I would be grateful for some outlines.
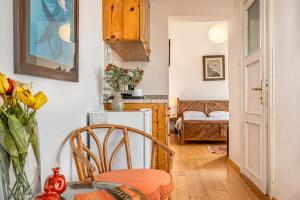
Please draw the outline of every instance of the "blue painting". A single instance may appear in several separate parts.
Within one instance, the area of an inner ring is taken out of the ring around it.
[[[29,16],[30,20],[29,27],[29,54],[28,61],[34,64],[52,69],[68,72],[74,69],[75,55],[74,31],[75,33],[74,24],[74,0],[30,0],[29,10]]]

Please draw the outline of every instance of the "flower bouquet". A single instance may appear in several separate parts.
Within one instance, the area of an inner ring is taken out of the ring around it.
[[[23,200],[34,199],[34,195],[40,191],[34,191],[32,184],[28,176],[32,174],[27,173],[28,166],[31,166],[35,164],[39,167],[39,143],[37,127],[35,120],[36,111],[40,109],[47,101],[47,96],[42,92],[33,95],[31,89],[31,84],[26,84],[18,82],[6,77],[4,74],[0,73],[0,172],[1,174],[0,179],[2,191],[0,195],[0,199],[9,200]],[[31,153],[32,152],[34,159],[30,159]],[[35,176],[40,177],[36,173]]]
[[[128,90],[128,86],[136,87],[141,82],[143,78],[144,72],[143,70],[138,68],[132,69],[126,69],[115,66],[117,65],[112,64],[108,64],[106,67],[105,72],[105,76],[104,80],[108,85],[110,87],[105,89],[110,90],[113,92],[125,92]]]
[[[133,89],[138,86],[141,82],[143,78],[144,72],[142,69],[136,68],[134,69],[129,70],[129,72],[128,72],[130,84]]]

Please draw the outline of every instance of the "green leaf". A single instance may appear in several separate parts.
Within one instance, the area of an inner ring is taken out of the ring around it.
[[[24,111],[20,104],[16,104],[18,105],[12,106],[13,113],[15,113],[16,114],[18,118],[24,114],[26,113]]]
[[[11,134],[16,144],[19,154],[25,154],[28,152],[28,148],[30,143],[30,135],[27,133],[25,128],[21,122],[15,116],[11,115],[9,115],[8,122],[8,126]]]
[[[36,111],[32,111],[34,112],[31,112],[28,121],[27,119],[27,124],[26,125],[34,124],[35,123],[35,119]]]
[[[32,129],[32,134],[30,138],[30,140],[34,153],[35,157],[37,162],[39,162],[39,144],[38,131],[36,126],[33,126]]]
[[[39,160],[39,147],[38,143],[39,145],[38,131],[37,127],[35,123],[35,117],[36,113],[35,111],[31,113],[30,112],[30,116],[27,123],[29,125],[33,124],[32,125],[32,127],[30,129],[30,142],[32,146],[35,156],[37,163]]]
[[[21,105],[20,104],[16,104],[18,105],[13,106],[13,112],[19,120],[23,125],[26,125],[27,119],[26,114]]]
[[[10,156],[13,162],[14,166],[18,169],[20,169],[19,157],[19,153],[17,147],[13,138],[7,127],[4,122],[0,119],[0,142],[2,146],[5,150]]]

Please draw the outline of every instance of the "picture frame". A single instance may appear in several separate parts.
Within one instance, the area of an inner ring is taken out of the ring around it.
[[[18,74],[23,74],[55,79],[68,81],[79,82],[79,68],[78,64],[79,52],[79,0],[60,0],[50,1],[42,0],[38,1],[24,0],[14,0],[14,72]]]
[[[223,55],[212,55],[208,56],[203,56],[203,80],[206,81],[218,81],[225,80],[225,56]]]

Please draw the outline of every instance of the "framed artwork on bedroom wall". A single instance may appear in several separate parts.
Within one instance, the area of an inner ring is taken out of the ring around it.
[[[79,76],[78,58],[79,42],[79,0],[55,0],[51,1],[45,0],[14,0],[14,67],[15,73],[31,75],[55,79],[78,82]]]
[[[206,81],[212,81],[225,80],[225,56],[223,55],[212,55],[208,56],[203,56],[203,80]]]

